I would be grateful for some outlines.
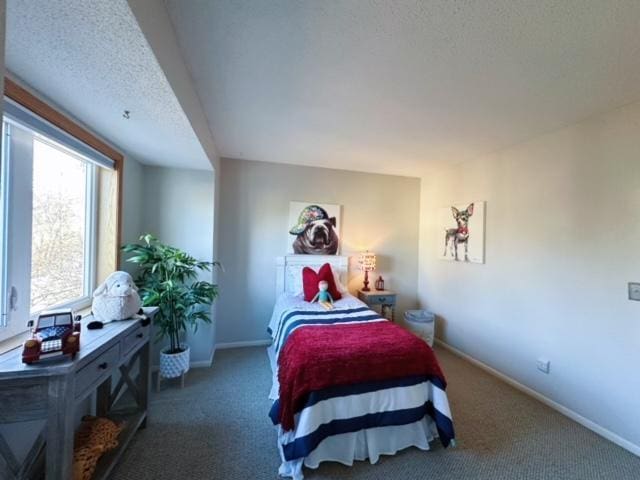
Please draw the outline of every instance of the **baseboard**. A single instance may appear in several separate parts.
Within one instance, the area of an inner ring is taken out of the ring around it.
[[[246,341],[230,342],[216,343],[216,350],[219,349],[240,348],[244,347],[267,346],[271,344],[272,340],[256,340],[252,341]]]
[[[214,351],[211,356],[209,360],[191,361],[190,364],[190,368],[207,368],[212,366],[214,358],[215,350],[221,349],[240,348],[244,347],[267,346],[271,344],[271,340],[257,340],[253,341],[245,341],[221,343],[216,344]],[[159,365],[153,365],[151,368],[153,372],[157,372],[159,368]]]
[[[190,363],[190,368],[207,368],[212,366],[212,358],[208,360],[195,361],[191,362]]]
[[[213,360],[213,356],[212,358],[208,360],[193,361],[189,362],[190,368],[207,368],[212,366]],[[159,369],[159,365],[152,365],[150,370],[154,373],[158,371]]]
[[[475,358],[463,352],[439,339],[435,339],[436,344],[442,347],[457,356],[475,365],[490,374],[496,377],[520,391],[534,398],[597,434],[614,443],[637,456],[640,456],[640,446],[629,441],[559,403],[534,390]]]

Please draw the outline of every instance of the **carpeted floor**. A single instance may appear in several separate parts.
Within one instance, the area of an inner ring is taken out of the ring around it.
[[[377,465],[359,461],[351,468],[331,463],[322,464],[318,470],[306,470],[306,479],[313,480],[344,478],[409,480],[413,479],[462,480],[605,479],[628,480],[640,478],[640,459],[448,352],[440,349],[438,353],[449,382],[449,396],[458,438],[458,448],[445,450],[435,442],[431,451],[425,452],[412,448],[393,456],[384,456]],[[113,475],[115,480],[212,479],[223,480],[276,479],[279,460],[275,442],[276,434],[268,419],[270,378],[267,356],[264,347],[217,351],[213,368],[192,370],[188,375],[186,386],[182,391],[178,384],[166,385],[161,393],[153,395],[148,428],[138,433]]]

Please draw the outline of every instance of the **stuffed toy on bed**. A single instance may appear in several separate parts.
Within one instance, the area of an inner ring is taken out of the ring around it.
[[[328,291],[328,286],[329,286],[327,281],[320,281],[318,285],[319,290],[317,294],[313,298],[311,301],[312,303],[316,301],[321,305],[327,310],[333,310],[333,299],[331,295]]]
[[[109,276],[95,291],[93,295],[92,313],[97,323],[107,323],[113,321],[122,320],[131,318],[141,310],[141,301],[137,291],[137,288],[131,276],[126,272],[120,271],[116,271]],[[100,328],[100,326],[96,325],[92,328]]]

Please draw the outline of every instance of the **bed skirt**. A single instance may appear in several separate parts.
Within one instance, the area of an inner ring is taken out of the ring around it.
[[[377,427],[327,437],[312,451],[304,457],[286,461],[283,446],[294,440],[295,435],[294,431],[284,432],[280,426],[275,426],[278,433],[278,448],[282,461],[279,471],[279,475],[299,480],[304,478],[303,467],[315,469],[323,462],[330,461],[339,462],[350,467],[356,460],[361,461],[368,460],[373,464],[377,463],[381,455],[393,455],[399,451],[411,447],[416,447],[425,451],[430,450],[429,443],[438,438],[438,431],[435,422],[429,415],[425,415],[422,419],[409,424]],[[267,350],[273,374],[273,383],[270,397],[273,401],[278,398],[277,364],[275,360],[275,353],[271,345]]]
[[[324,461],[336,461],[348,466],[352,466],[355,460],[362,461],[367,459],[373,464],[377,463],[381,455],[393,455],[399,451],[413,446],[425,451],[429,449],[429,443],[438,437],[435,423],[430,417],[426,416],[421,420],[407,425],[379,427],[331,436],[323,440],[316,449],[307,456],[296,460],[286,461],[281,446],[286,443],[291,432],[283,432],[278,426],[279,448],[282,461],[279,471],[280,476],[293,478],[293,480],[302,480],[304,476],[302,470],[304,466],[315,469]]]

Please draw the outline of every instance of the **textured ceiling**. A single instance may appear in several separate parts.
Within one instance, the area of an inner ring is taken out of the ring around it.
[[[245,0],[193,1],[165,0],[221,156],[401,174],[415,175],[444,162],[457,162],[499,149],[584,118],[640,98],[640,2],[636,0],[494,0],[490,2],[462,1],[321,0]]]
[[[11,72],[69,112],[102,136],[144,163],[159,165],[211,170],[210,164],[125,0],[7,0],[6,68]],[[122,118],[124,109],[132,111],[130,121]]]

